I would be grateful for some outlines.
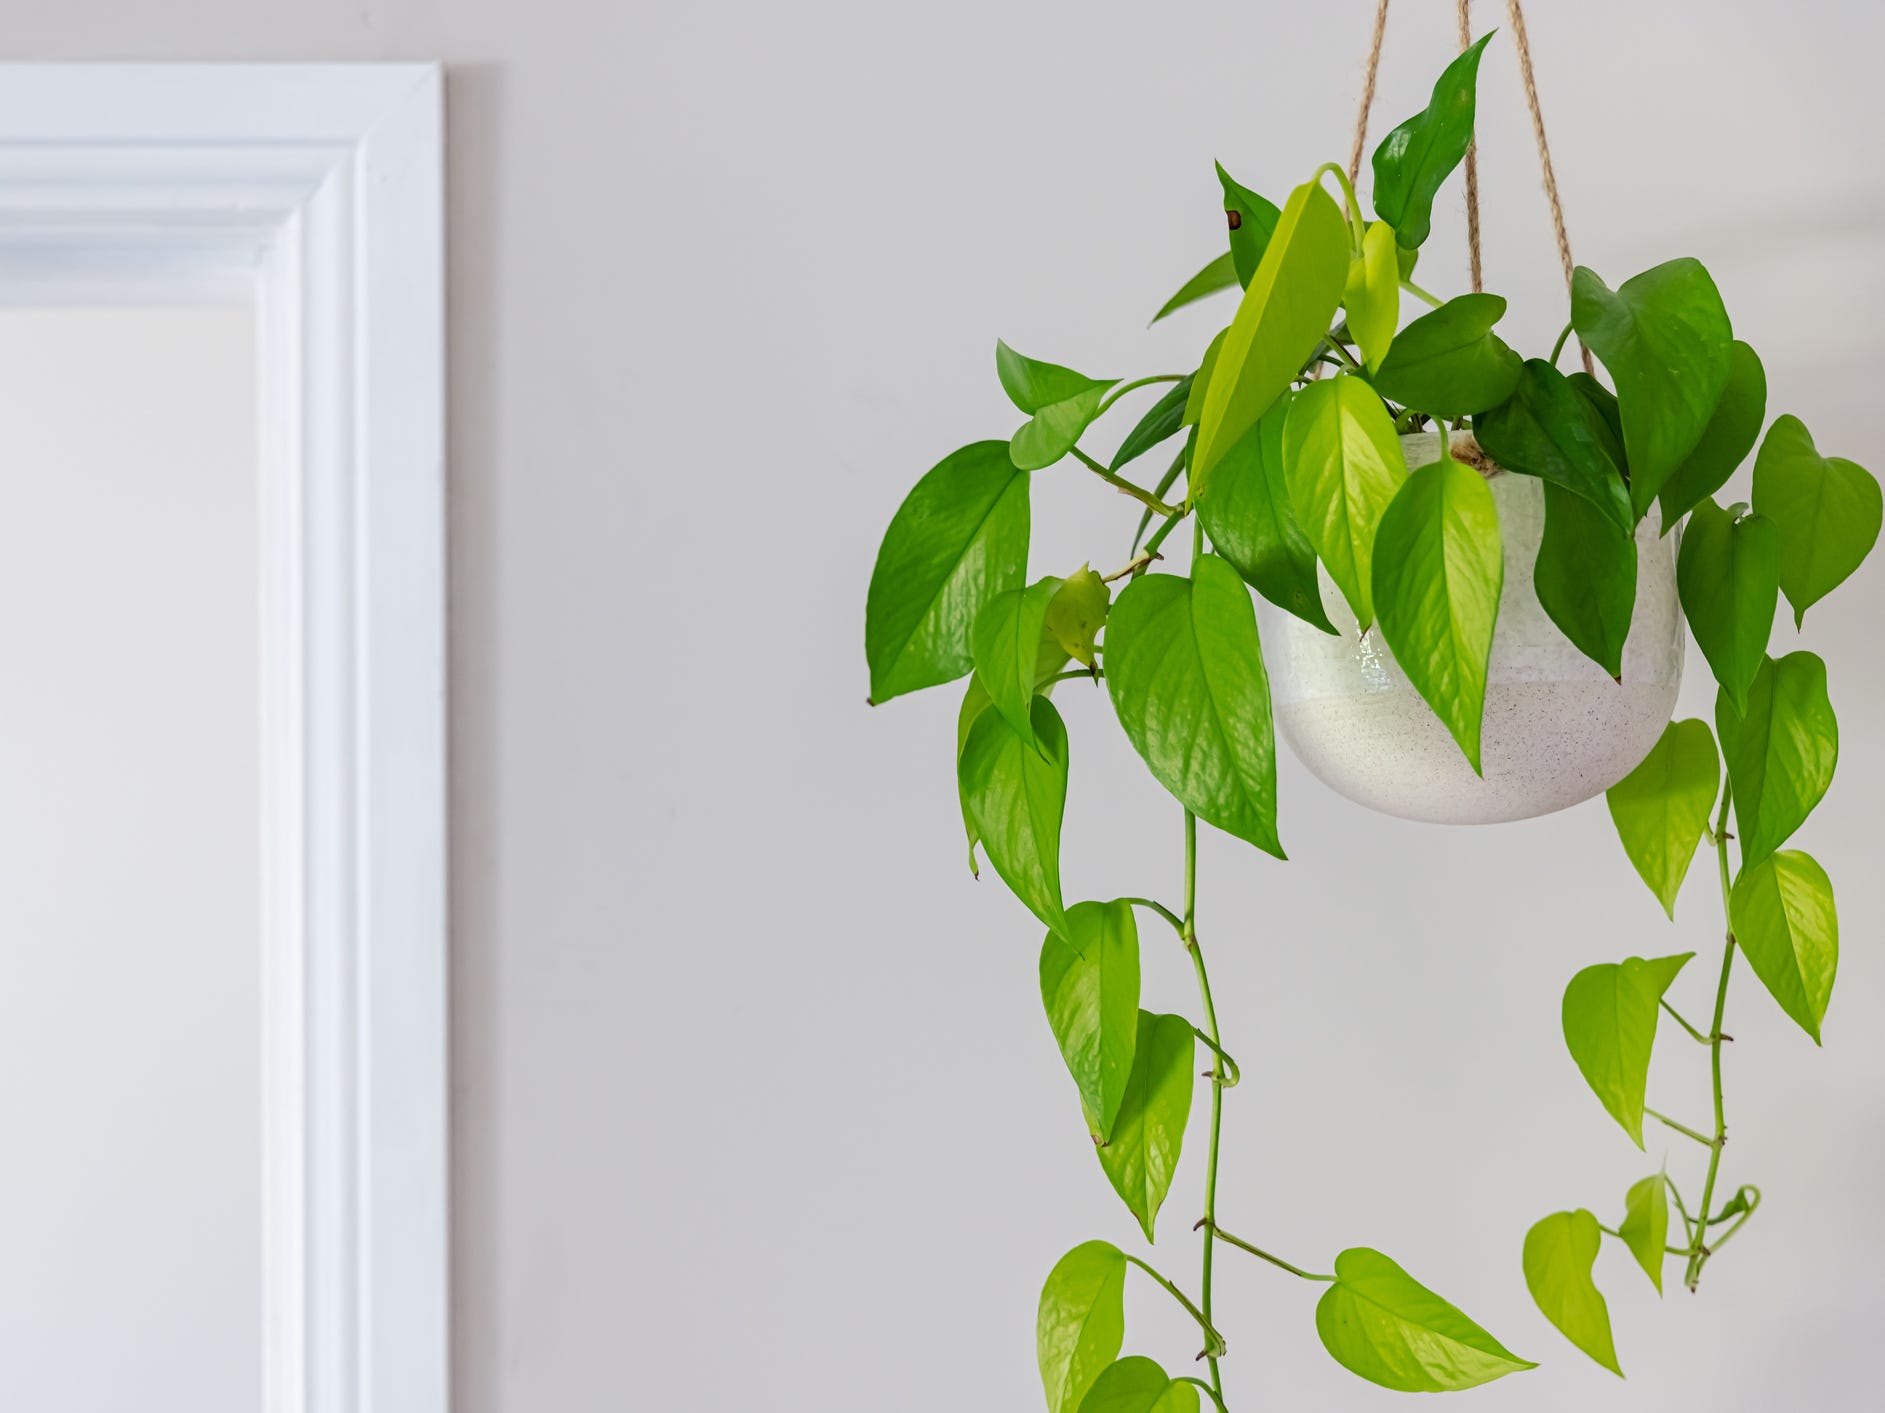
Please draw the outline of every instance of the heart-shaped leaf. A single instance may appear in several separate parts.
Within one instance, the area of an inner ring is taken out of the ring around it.
[[[1753,509],[1774,521],[1780,533],[1779,582],[1795,612],[1796,628],[1803,622],[1805,611],[1844,581],[1867,556],[1879,537],[1885,506],[1877,479],[1854,462],[1821,456],[1804,424],[1791,415],[1782,415],[1769,431],[1756,460],[1753,482]]]
[[[1326,633],[1336,633],[1322,605],[1314,550],[1297,523],[1290,502],[1284,470],[1284,431],[1291,399],[1286,395],[1235,445],[1219,465],[1206,495],[1198,502],[1198,513],[1214,548],[1266,599]]]
[[[1193,1384],[1171,1379],[1154,1360],[1134,1355],[1118,1361],[1104,1370],[1080,1406],[1080,1413],[1199,1413],[1200,1401],[1197,1389]]]
[[[1636,541],[1590,500],[1549,481],[1544,483],[1545,516],[1539,552],[1534,563],[1534,589],[1547,615],[1575,646],[1620,682],[1622,656],[1633,618],[1638,564]]]
[[[1506,309],[1506,301],[1498,295],[1475,293],[1456,297],[1401,329],[1370,379],[1381,394],[1404,405],[1437,417],[1459,417],[1496,407],[1512,396],[1522,376],[1523,360],[1491,331]]]
[[[1535,359],[1524,362],[1521,376],[1510,397],[1474,419],[1473,433],[1483,449],[1503,468],[1543,479],[1587,499],[1626,533],[1634,526],[1628,490],[1611,452],[1612,438],[1596,407],[1548,362]]]
[[[1116,472],[1136,458],[1181,430],[1195,375],[1187,375],[1177,381],[1153,407],[1149,409],[1121,443],[1108,468]]]
[[[1635,514],[1640,519],[1663,486],[1697,446],[1725,391],[1732,364],[1732,327],[1713,280],[1698,261],[1680,258],[1637,275],[1612,292],[1592,271],[1579,266],[1573,280],[1572,321],[1583,342],[1602,359],[1616,385]]]
[[[1376,221],[1367,229],[1360,253],[1352,257],[1343,301],[1348,329],[1362,353],[1364,364],[1370,371],[1377,369],[1389,350],[1398,329],[1400,308],[1400,275],[1394,231],[1386,222]]]
[[[1663,1290],[1662,1276],[1667,1250],[1668,1222],[1668,1186],[1665,1174],[1657,1173],[1634,1184],[1627,1193],[1625,1215],[1618,1228],[1619,1235],[1660,1294]]]
[[[1720,787],[1720,760],[1709,725],[1697,718],[1671,722],[1644,760],[1605,794],[1609,810],[1630,862],[1673,920],[1676,897],[1707,823]]]
[[[1095,1240],[1073,1248],[1058,1261],[1043,1286],[1037,1314],[1037,1359],[1049,1413],[1078,1413],[1083,1400],[1105,1368],[1116,1359],[1124,1339],[1123,1291],[1127,1264],[1124,1254],[1109,1243]]]
[[[1817,1043],[1836,975],[1838,955],[1837,914],[1830,880],[1816,860],[1801,851],[1779,850],[1741,871],[1730,896],[1730,919],[1735,938],[1757,976],[1786,1013]]]
[[[1620,408],[1616,395],[1589,373],[1579,371],[1568,376],[1566,382],[1598,416],[1609,432],[1611,439],[1604,448],[1616,465],[1627,474],[1627,459],[1623,449],[1623,432]]]
[[[1571,1342],[1599,1364],[1621,1377],[1606,1302],[1593,1283],[1591,1272],[1601,1244],[1601,1232],[1595,1216],[1585,1209],[1556,1213],[1541,1220],[1530,1229],[1524,1241],[1523,1266],[1527,1285],[1539,1309]]]
[[[1060,838],[1068,775],[1068,742],[1059,714],[1045,697],[1035,696],[1031,707],[1032,744],[1013,730],[999,712],[983,711],[972,724],[958,763],[960,793],[965,812],[997,872],[1010,889],[1046,926],[1065,935],[1068,928],[1062,901],[1059,865]]]
[[[1327,334],[1346,285],[1349,255],[1349,227],[1333,200],[1319,184],[1310,181],[1293,191],[1221,346],[1203,401],[1190,485],[1195,495],[1201,494],[1215,465],[1284,392]]]
[[[1212,260],[1182,286],[1159,310],[1150,322],[1154,324],[1176,311],[1222,290],[1238,286],[1239,280],[1232,253],[1227,251]]]
[[[981,838],[978,829],[969,811],[960,776],[960,761],[972,728],[982,712],[992,706],[992,701],[979,676],[972,674],[958,711],[956,743],[959,805],[968,839],[968,864],[973,876],[980,878],[976,850]],[[1067,663],[1068,655],[1050,633],[1043,632],[1037,653],[1035,673],[1035,690],[1043,695],[1051,694],[1055,677]]]
[[[1110,613],[1105,645],[1106,682],[1123,730],[1160,784],[1200,818],[1279,857],[1285,857],[1276,833],[1275,749],[1269,691],[1252,604],[1238,573],[1220,557],[1200,555],[1189,579],[1167,574],[1145,574],[1122,592]]]
[[[1430,233],[1432,204],[1440,186],[1462,160],[1473,137],[1476,79],[1481,53],[1491,37],[1490,31],[1447,66],[1434,86],[1427,108],[1390,132],[1373,154],[1374,204],[1377,213],[1394,227],[1400,245],[1410,250],[1421,246]]]
[[[1664,535],[1668,533],[1685,514],[1724,485],[1758,442],[1765,417],[1767,390],[1764,368],[1751,346],[1737,339],[1732,345],[1729,376],[1720,399],[1696,446],[1668,477],[1658,493]]]
[[[1716,728],[1732,788],[1744,871],[1784,844],[1817,805],[1831,783],[1838,757],[1838,723],[1828,697],[1825,664],[1815,655],[1804,651],[1763,661],[1748,692],[1746,711],[1738,711],[1723,691],[1716,701]]]
[[[1000,382],[1014,404],[1031,418],[1010,439],[1010,453],[1015,465],[1024,470],[1042,469],[1062,460],[1095,417],[1107,392],[1118,380],[1090,378],[1065,367],[1025,357],[998,340],[997,369]]]
[[[982,606],[997,594],[1020,585],[1025,571],[1029,533],[1028,475],[1015,466],[1006,443],[990,440],[965,447],[944,459],[918,482],[896,512],[882,542],[869,586],[866,617],[866,649],[873,703],[961,677],[972,667],[970,629]]]
[[[1111,596],[1107,583],[1088,565],[1084,566],[1064,581],[1049,603],[1044,620],[1044,629],[1070,657],[1089,667],[1094,666],[1096,638],[1106,619]]]
[[[1413,471],[1381,518],[1373,553],[1373,595],[1384,637],[1407,677],[1447,727],[1476,773],[1481,773],[1480,741],[1488,662],[1503,582],[1503,558],[1498,517],[1492,495],[1480,473],[1449,458]]]
[[[1067,910],[1067,936],[1048,932],[1040,955],[1039,976],[1043,1004],[1058,1047],[1077,1086],[1090,1130],[1100,1140],[1110,1139],[1131,1076],[1139,1023],[1140,961],[1136,923],[1130,903],[1115,901],[1110,903],[1082,902]]]
[[[1215,168],[1222,187],[1229,234],[1230,252],[1238,282],[1247,287],[1258,269],[1281,218],[1281,211],[1274,203],[1236,182],[1219,162]]]
[[[1515,1355],[1459,1309],[1419,1283],[1389,1257],[1369,1248],[1350,1248],[1336,1257],[1336,1278],[1315,1309],[1317,1330],[1324,1347],[1337,1362],[1359,1377],[1400,1392],[1441,1392],[1470,1388],[1537,1365]]]
[[[1755,513],[1737,518],[1707,497],[1695,506],[1681,542],[1678,564],[1678,592],[1689,625],[1723,692],[1738,710],[1745,710],[1748,688],[1765,657],[1779,596],[1780,535],[1775,523]]]
[[[1354,612],[1362,631],[1373,623],[1372,562],[1378,523],[1406,478],[1406,464],[1390,417],[1370,385],[1348,374],[1305,386],[1292,400],[1284,428],[1283,457],[1290,499],[1298,524]]]
[[[1140,1010],[1131,1072],[1108,1141],[1094,1150],[1110,1183],[1138,1220],[1148,1242],[1153,1241],[1155,1218],[1169,1189],[1180,1155],[1191,1106],[1195,1060],[1195,1034],[1189,1021],[1179,1015],[1157,1015]]]
[[[1030,708],[1035,694],[1037,661],[1049,607],[1062,588],[1063,580],[1048,576],[1023,589],[1007,590],[991,599],[976,617],[971,638],[976,674],[998,712],[1023,739],[1034,745]]]
[[[1655,959],[1629,958],[1622,963],[1603,963],[1584,968],[1568,984],[1562,1003],[1562,1025],[1567,1048],[1594,1093],[1640,1149],[1643,1145],[1642,1122],[1648,1067],[1655,1036],[1661,998],[1693,953]]]

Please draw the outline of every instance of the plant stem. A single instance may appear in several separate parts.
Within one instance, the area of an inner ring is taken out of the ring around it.
[[[1228,1413],[1228,1409],[1218,1391],[1205,1381],[1192,1376],[1177,1376],[1174,1382],[1184,1383],[1196,1386],[1209,1396],[1220,1413]]]
[[[1092,668],[1084,668],[1065,670],[1048,679],[1049,684],[1078,679],[1097,682],[1104,679],[1104,671],[1096,666]]]
[[[1225,1346],[1222,1337],[1211,1324],[1208,1316],[1181,1291],[1177,1285],[1141,1259],[1128,1253],[1123,1253],[1126,1261],[1142,1270],[1170,1293],[1185,1309],[1199,1325],[1206,1338],[1206,1352],[1214,1367],[1217,1358],[1223,1353]]]
[[[1574,326],[1572,322],[1567,321],[1553,347],[1548,361],[1555,366],[1573,331]]]
[[[1141,553],[1152,558],[1158,558],[1158,549],[1171,532],[1191,511],[1190,506],[1182,506],[1176,515],[1171,516],[1163,521],[1160,526],[1146,542]]]
[[[1140,897],[1127,897],[1120,900],[1129,904],[1142,907],[1155,912],[1171,925],[1182,941],[1185,935],[1185,923],[1167,907],[1152,899]]]
[[[1095,412],[1095,419],[1102,415],[1125,394],[1142,387],[1160,383],[1174,383],[1184,380],[1185,374],[1171,374],[1169,375],[1150,375],[1118,385],[1102,399]]]
[[[1728,989],[1737,942],[1730,924],[1725,927],[1725,944],[1710,1034],[1711,1070],[1716,1135],[1710,1155],[1685,1282],[1692,1291],[1697,1288],[1702,1267],[1710,1253],[1705,1241],[1710,1209],[1726,1135],[1721,1060],[1722,1033]],[[1727,827],[1733,789],[1732,779],[1725,786],[1715,831],[1720,888],[1725,921],[1727,917],[1731,890]]]
[[[1702,1044],[1707,1045],[1711,1043],[1710,1038],[1689,1022],[1665,1000],[1661,1000],[1660,1004],[1663,1010],[1669,1014],[1693,1039]]]
[[[1433,308],[1439,308],[1444,302],[1436,296],[1425,290],[1410,280],[1403,278],[1400,282],[1401,288]]]
[[[1168,517],[1178,515],[1178,508],[1168,505],[1143,488],[1114,474],[1077,447],[1071,449],[1073,455],[1104,481],[1143,504],[1156,513]]]
[[[1337,1278],[1333,1275],[1325,1275],[1309,1272],[1219,1228],[1215,1234],[1226,1243],[1251,1254],[1289,1273],[1305,1280],[1327,1283],[1334,1282]]]
[[[1646,1116],[1656,1120],[1669,1128],[1690,1138],[1705,1147],[1715,1146],[1707,1136],[1646,1106],[1643,1111]]]
[[[1221,1054],[1221,1038],[1205,962],[1196,936],[1195,919],[1197,842],[1197,817],[1191,810],[1185,810],[1185,869],[1183,918],[1180,935],[1191,956],[1197,981],[1205,1024],[1203,1029],[1213,1050]],[[1215,1203],[1225,1074],[1221,1063],[1213,1065],[1210,1126],[1206,1162],[1202,1250],[1201,1297],[1205,1325],[1211,1325],[1215,1228]],[[1212,1389],[1221,1399],[1223,1383],[1217,1356],[1208,1351]]]
[[[1326,172],[1335,175],[1342,189],[1345,200],[1345,210],[1351,229],[1353,253],[1360,254],[1365,237],[1366,227],[1361,215],[1359,199],[1345,170],[1336,163],[1324,163],[1315,173],[1312,180],[1319,183]]]
[[[1327,338],[1327,347],[1335,354],[1342,365],[1350,372],[1359,373],[1363,370],[1331,331]]]

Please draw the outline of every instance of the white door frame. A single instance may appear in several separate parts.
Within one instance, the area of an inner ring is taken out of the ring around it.
[[[436,65],[219,65],[0,64],[0,304],[188,303],[235,298],[257,301],[262,412],[263,1094],[265,1413],[447,1413],[447,1172],[441,78]]]

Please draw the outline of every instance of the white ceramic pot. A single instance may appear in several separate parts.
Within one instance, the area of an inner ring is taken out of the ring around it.
[[[1354,616],[1325,571],[1320,571],[1323,603],[1340,636],[1330,636],[1260,599],[1259,615],[1278,729],[1299,760],[1329,787],[1372,809],[1415,820],[1460,824],[1505,822],[1558,811],[1602,793],[1635,766],[1657,741],[1677,702],[1686,638],[1676,590],[1676,536],[1660,537],[1656,510],[1637,529],[1639,568],[1636,602],[1619,683],[1577,649],[1547,617],[1533,590],[1533,569],[1543,528],[1544,486],[1534,477],[1494,470],[1489,476],[1504,543],[1504,585],[1489,666],[1482,739],[1483,779],[1476,776],[1448,732],[1408,681],[1376,628],[1360,636]],[[1438,458],[1438,434],[1429,432],[1401,438],[1410,469]]]

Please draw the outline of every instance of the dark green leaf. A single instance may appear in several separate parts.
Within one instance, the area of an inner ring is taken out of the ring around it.
[[[1449,730],[1476,773],[1481,773],[1480,740],[1488,663],[1503,581],[1503,558],[1498,517],[1491,492],[1477,471],[1448,458],[1412,472],[1381,518],[1373,554],[1373,594],[1384,638],[1405,674]]]
[[[1347,282],[1350,230],[1340,210],[1322,186],[1311,181],[1293,191],[1271,241],[1226,334],[1204,398],[1191,478],[1194,494],[1201,492],[1216,464],[1287,389],[1328,332]]]
[[[1056,710],[1045,697],[1034,697],[1031,714],[1035,743],[1032,747],[996,712],[984,712],[973,722],[957,768],[964,809],[998,874],[1022,902],[1049,927],[1064,934],[1067,929],[1060,884],[1059,848],[1068,774],[1068,750],[1065,729]]]
[[[1242,186],[1231,178],[1220,163],[1215,167],[1223,190],[1225,210],[1229,227],[1230,251],[1238,283],[1247,287],[1259,266],[1281,218],[1280,209],[1262,196]]]
[[[1379,216],[1394,226],[1399,243],[1410,250],[1419,247],[1430,233],[1432,203],[1441,184],[1462,160],[1473,138],[1476,76],[1482,50],[1492,35],[1488,32],[1444,69],[1424,110],[1389,133],[1373,155],[1374,205]]]
[[[1780,539],[1775,523],[1755,513],[1737,519],[1707,498],[1695,506],[1681,541],[1678,563],[1678,589],[1687,621],[1722,690],[1738,711],[1745,709],[1748,688],[1765,655],[1778,602]]]
[[[1024,589],[1007,590],[991,599],[978,614],[971,635],[976,674],[998,712],[1023,739],[1034,745],[1030,712],[1036,686],[1036,669],[1048,608],[1063,585],[1059,578],[1047,577]]]
[[[1088,564],[1064,581],[1048,605],[1043,627],[1067,655],[1088,667],[1093,666],[1095,640],[1106,619],[1111,595],[1105,582]]]
[[[1821,1040],[1821,1026],[1834,984],[1838,957],[1838,925],[1832,885],[1824,870],[1809,854],[1780,849],[1741,871],[1730,896],[1730,919],[1735,938],[1759,979],[1787,1014],[1818,1044]]]
[[[1527,1285],[1539,1309],[1571,1342],[1599,1364],[1621,1377],[1606,1303],[1594,1285],[1591,1272],[1601,1244],[1599,1224],[1591,1212],[1581,1209],[1547,1216],[1531,1228],[1524,1242],[1523,1263]]]
[[[1111,611],[1105,646],[1106,682],[1123,729],[1160,784],[1200,818],[1279,857],[1285,857],[1276,834],[1275,749],[1269,692],[1252,605],[1241,578],[1223,559],[1200,555],[1189,579],[1161,573],[1144,575],[1122,592]]]
[[[1525,361],[1521,377],[1510,398],[1473,419],[1474,435],[1484,450],[1504,469],[1545,479],[1592,502],[1627,533],[1634,525],[1627,486],[1611,453],[1612,438],[1598,410],[1549,363],[1537,359]]]
[[[1441,1392],[1470,1388],[1537,1365],[1515,1355],[1459,1309],[1419,1283],[1391,1259],[1369,1248],[1350,1248],[1337,1256],[1336,1277],[1316,1308],[1317,1331],[1325,1348],[1338,1363],[1362,1378],[1389,1389],[1404,1392]]]
[[[1697,718],[1671,722],[1644,760],[1605,794],[1609,811],[1631,863],[1673,920],[1676,899],[1720,789],[1720,762],[1714,738],[1707,724]]]
[[[1578,371],[1570,375],[1566,381],[1597,414],[1609,432],[1611,439],[1604,448],[1615,464],[1627,475],[1628,469],[1623,447],[1623,432],[1620,408],[1615,394],[1589,373]]]
[[[1377,370],[1390,348],[1399,325],[1400,301],[1400,274],[1393,228],[1378,220],[1367,229],[1360,254],[1353,256],[1343,300],[1348,328],[1362,355],[1366,368]]]
[[[1363,632],[1373,623],[1372,566],[1375,539],[1380,519],[1406,479],[1406,464],[1390,417],[1369,384],[1348,374],[1309,384],[1292,399],[1284,430],[1284,463],[1291,503],[1298,525],[1350,605]]]
[[[1797,628],[1806,610],[1843,582],[1860,565],[1878,539],[1885,509],[1878,480],[1853,461],[1820,456],[1806,427],[1795,417],[1783,414],[1770,429],[1757,458],[1753,480],[1754,510],[1774,521],[1780,531],[1780,585],[1794,608]]]
[[[1674,472],[1696,448],[1724,393],[1733,361],[1731,324],[1711,276],[1696,260],[1680,258],[1631,278],[1613,292],[1591,271],[1580,266],[1574,277],[1572,312],[1577,333],[1606,365],[1616,386],[1635,513],[1639,519]]]
[[[1661,998],[1693,953],[1655,959],[1629,958],[1620,964],[1604,963],[1585,968],[1574,977],[1563,995],[1562,1024],[1567,1048],[1594,1093],[1640,1149],[1643,1145],[1642,1122],[1648,1067],[1655,1037]]]
[[[1659,1172],[1634,1184],[1627,1193],[1625,1215],[1617,1230],[1619,1235],[1660,1294],[1667,1247],[1669,1209],[1666,1177]]]
[[[1239,282],[1232,254],[1228,250],[1211,261],[1189,280],[1160,308],[1151,321],[1155,324],[1177,310],[1222,290],[1237,286]]]
[[[1514,393],[1524,366],[1518,355],[1491,331],[1506,310],[1506,301],[1498,295],[1478,293],[1459,296],[1413,321],[1398,334],[1370,380],[1383,396],[1429,415],[1454,418],[1496,407]]]
[[[1195,1036],[1190,1022],[1178,1015],[1155,1015],[1140,1010],[1132,1067],[1109,1141],[1095,1150],[1111,1185],[1138,1220],[1148,1242],[1153,1241],[1155,1218],[1169,1189],[1178,1162],[1191,1105],[1195,1059]]]
[[[1200,1401],[1196,1386],[1171,1379],[1155,1361],[1141,1356],[1132,1356],[1118,1361],[1104,1370],[1081,1405],[1079,1413],[1199,1413]]]
[[[1058,1046],[1077,1087],[1090,1130],[1100,1141],[1111,1137],[1132,1072],[1139,1020],[1140,968],[1139,941],[1131,905],[1119,900],[1111,903],[1082,902],[1067,910],[1068,936],[1047,932],[1040,955],[1039,976],[1043,1004]]]
[[[1767,387],[1763,366],[1751,346],[1737,339],[1732,345],[1729,376],[1722,397],[1695,447],[1668,477],[1658,493],[1663,533],[1668,533],[1682,516],[1704,499],[1714,494],[1743,462],[1759,438],[1765,418]]]
[[[1284,472],[1283,441],[1290,400],[1287,394],[1233,447],[1220,464],[1207,493],[1198,503],[1198,513],[1214,548],[1266,599],[1326,633],[1336,633],[1322,605],[1314,551],[1294,518]]]
[[[1114,454],[1109,469],[1116,472],[1143,453],[1175,434],[1181,429],[1195,374],[1188,375],[1174,384],[1166,393],[1141,419],[1128,434]]]
[[[1539,552],[1534,564],[1534,589],[1547,615],[1575,646],[1620,682],[1622,656],[1633,618],[1638,562],[1636,542],[1590,500],[1548,481],[1543,484],[1545,515]]]
[[[1081,1403],[1104,1369],[1116,1359],[1124,1339],[1123,1291],[1127,1260],[1117,1248],[1103,1241],[1089,1241],[1068,1251],[1054,1267],[1042,1289],[1037,1316],[1037,1359],[1049,1413],[1078,1413]]]
[[[896,512],[883,540],[869,586],[866,620],[866,647],[873,703],[963,676],[972,666],[970,635],[975,616],[990,598],[1023,582],[1029,535],[1028,475],[1013,464],[1007,443],[989,441],[972,444],[944,459],[920,480]]]
[[[1782,845],[1797,830],[1829,788],[1838,757],[1838,726],[1828,695],[1825,663],[1813,653],[1799,652],[1763,662],[1749,691],[1745,712],[1737,711],[1723,692],[1716,701],[1716,728],[1733,791],[1743,870],[1750,868]]]

